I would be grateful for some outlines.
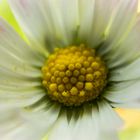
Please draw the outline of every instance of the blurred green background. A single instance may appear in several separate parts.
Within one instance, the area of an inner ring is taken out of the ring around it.
[[[117,111],[120,115],[125,121],[126,122],[124,128],[124,129],[120,134],[120,140],[140,140],[140,110],[131,110],[121,109],[117,109]],[[7,0],[0,0],[0,16],[1,16],[10,23],[21,36],[26,40],[26,38],[24,34],[19,27],[14,17],[11,12],[9,7],[7,3]],[[140,12],[140,0],[139,1],[139,11],[137,12]]]

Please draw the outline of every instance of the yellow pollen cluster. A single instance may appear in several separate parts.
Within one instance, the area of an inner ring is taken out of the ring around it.
[[[43,82],[44,87],[48,90],[48,94],[52,100],[58,101],[58,102],[62,103],[67,106],[77,106],[82,104],[83,103],[94,99],[97,98],[105,86],[106,85],[107,73],[107,69],[104,63],[101,59],[100,57],[95,54],[96,53],[94,49],[85,46],[85,45],[81,44],[80,46],[72,46],[65,48],[56,49],[54,53],[49,56],[45,64],[42,68],[43,78]]]

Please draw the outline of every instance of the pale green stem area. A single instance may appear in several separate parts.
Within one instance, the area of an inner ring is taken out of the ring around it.
[[[28,42],[26,37],[20,28],[17,22],[16,21],[14,16],[13,15],[7,2],[7,0],[0,0],[0,16],[4,18],[11,26],[12,24],[12,26],[19,34],[22,38]]]

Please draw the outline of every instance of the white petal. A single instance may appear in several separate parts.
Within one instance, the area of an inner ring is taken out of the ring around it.
[[[130,32],[125,40],[115,49],[111,53],[111,54],[113,57],[110,56],[110,60],[109,58],[108,63],[110,68],[114,68],[119,69],[116,71],[123,70],[123,73],[125,68],[123,67],[129,65],[129,63],[132,63],[136,58],[140,56],[139,50],[140,50],[139,46],[140,42],[139,38],[140,34],[140,16],[138,16],[137,21],[135,25]]]
[[[72,132],[72,138],[78,140],[98,140],[99,134],[98,127],[101,127],[99,126],[98,126],[97,122],[99,121],[95,119],[97,119],[96,116],[92,117],[92,108],[90,107],[84,107],[84,109],[79,116],[79,117],[76,121],[74,117],[72,119],[70,123]],[[96,111],[95,114],[97,113]]]
[[[25,118],[27,122],[28,121],[30,124],[31,125],[35,127],[37,127],[35,128],[39,130],[38,131],[39,135],[43,137],[43,136],[47,134],[49,129],[55,124],[59,116],[60,110],[60,106],[57,104],[53,104],[50,106],[51,105],[46,105],[46,108],[45,106],[41,108],[36,109],[36,107],[33,113],[31,110],[31,112],[27,110],[26,112],[26,110],[22,113],[24,120]]]
[[[114,14],[110,27],[108,31],[108,36],[105,45],[100,49],[100,53],[105,55],[106,59],[108,59],[108,55],[117,48],[120,44],[127,36],[132,27],[134,26],[137,14],[138,1],[136,0],[120,0],[119,3],[118,7]]]
[[[0,19],[0,102],[1,108],[12,108],[13,106],[17,107],[18,106],[25,106],[33,103],[40,99],[43,95],[44,91],[40,89],[41,81],[40,83],[41,76],[41,72],[40,68],[44,62],[44,58],[39,56],[38,54],[29,47],[3,19]]]
[[[20,89],[33,87],[37,87],[41,85],[40,78],[41,80],[40,76],[41,78],[40,74],[41,76],[40,72],[36,73],[40,75],[39,76],[37,75],[30,75],[30,76],[25,74],[24,72],[24,74],[21,72],[25,70],[23,69],[22,68],[19,72],[17,67],[17,71],[16,71],[9,69],[2,67],[4,68],[0,68],[0,75],[1,79],[0,80],[0,84],[1,90],[6,88],[7,90],[9,89],[13,90],[11,89],[18,89],[16,90]],[[28,70],[27,74],[29,72]],[[17,66],[18,68],[18,65]]]
[[[0,91],[0,109],[5,110],[10,108],[25,107],[33,104],[40,100],[42,97],[43,99],[44,93],[44,91],[40,89],[35,88],[33,89],[26,89],[26,90],[24,89],[19,91],[19,90],[12,91],[8,91],[6,90]]]
[[[95,0],[85,0],[87,1],[83,0],[80,0],[79,3],[79,21],[80,19],[79,23],[80,21],[79,28],[79,42],[84,40],[87,41],[87,37],[88,39],[91,33],[91,30],[93,26],[94,16],[95,4]]]
[[[75,140],[73,139],[80,140],[104,140],[112,140],[113,137],[116,132],[117,126],[121,126],[119,125],[123,123],[121,121],[105,101],[104,102],[104,108],[102,112],[102,105],[100,105],[99,110],[99,112],[96,105],[90,106],[92,105],[87,105],[82,108],[79,109],[81,110],[75,110],[75,112],[73,111],[70,113],[71,110],[68,110],[69,113],[63,112],[56,123],[52,128],[48,134],[48,140]],[[112,120],[112,124],[109,125],[113,127],[108,127],[108,125],[103,125],[106,124],[106,120],[110,121],[108,123]],[[100,116],[103,115],[104,119],[101,119]],[[100,112],[109,113],[107,114],[103,114]],[[112,128],[114,130],[109,130],[108,128]],[[117,136],[113,138],[115,139],[119,138]],[[108,118],[105,117],[109,116],[108,117]],[[114,125],[115,123],[115,127]]]
[[[62,46],[70,44],[73,38],[72,38],[75,34],[77,30],[77,23],[78,17],[77,19],[78,13],[78,8],[77,6],[78,0],[70,0],[72,1],[66,0],[46,0],[48,1],[40,0],[42,1],[34,0],[29,0],[31,1],[25,0],[9,0],[11,6],[17,19],[27,35],[33,46],[38,47],[38,49],[42,49],[42,51],[46,50],[46,46],[48,51],[52,51],[52,48],[58,46]]]
[[[123,122],[120,118],[114,111],[110,105],[104,100],[102,99],[103,100],[98,101],[100,100],[97,101],[98,106],[99,107],[95,108],[95,105],[92,112],[94,118],[95,116],[96,118],[97,128],[95,129],[98,129],[98,139],[101,140],[117,140],[119,139],[117,134],[119,130],[119,128],[121,128],[123,124]]]
[[[83,115],[81,110],[81,115],[78,117],[76,117],[78,112],[75,112],[72,116],[72,118],[68,121],[67,117],[68,117],[66,113],[65,113],[62,115],[60,117],[57,122],[52,129],[51,129],[49,134],[48,135],[48,140],[75,140],[73,139],[80,140],[99,140],[97,139],[96,139],[98,134],[96,130],[95,125],[94,119],[92,119],[92,111],[88,112],[90,110],[85,110]]]
[[[41,138],[37,135],[40,133],[37,133],[38,130],[32,126],[27,124],[25,124],[25,122],[23,123],[19,126],[18,126],[9,132],[7,134],[3,135],[0,136],[2,140],[20,140],[18,139],[23,140],[38,140]]]
[[[124,67],[119,67],[114,69],[111,71],[111,75],[109,79],[109,81],[115,81],[113,82],[117,81],[115,82],[119,81],[117,82],[122,81],[126,81],[138,79],[140,78],[140,72],[139,68],[140,64],[140,58],[137,59],[131,63],[123,66]]]
[[[140,81],[136,80],[136,81],[120,82],[119,84],[115,83],[109,88],[104,92],[106,93],[101,96],[103,96],[108,100],[112,102],[119,103],[123,103],[123,104],[128,102],[128,101],[130,102],[134,100],[139,100],[140,98]]]
[[[25,124],[25,120],[24,120],[21,118],[19,110],[18,109],[16,110],[8,110],[0,111],[1,114],[4,114],[0,116],[0,139],[3,140],[19,140],[17,139],[16,139],[16,135],[18,138],[19,132],[22,130],[26,130],[22,127],[24,126],[25,128],[24,122]],[[30,131],[31,126],[30,128],[28,125],[27,129],[28,127],[28,131],[21,131],[25,133],[21,133],[20,134],[21,140],[30,140],[28,139],[24,139],[25,134],[27,135],[27,132],[29,135],[29,131],[31,135],[32,128]],[[13,135],[14,137],[14,138],[12,137]]]
[[[117,4],[117,1],[115,0],[110,0],[106,2],[107,1],[101,0],[91,0],[83,1],[85,0],[80,0],[79,5],[80,10],[79,15],[80,13],[80,18],[79,35],[80,41],[86,41],[86,44],[87,42],[89,46],[94,47],[95,47],[104,41],[104,35],[109,23],[112,13],[115,8]]]
[[[22,122],[23,121],[19,119],[19,114],[18,110],[9,109],[5,110],[1,110],[0,108],[0,114],[2,114],[0,117],[0,139],[3,139],[1,137],[7,133],[8,132],[15,128],[16,128],[16,126],[20,125]],[[11,120],[12,118],[12,122]]]
[[[32,0],[28,1],[24,0],[9,0],[10,5],[15,16],[17,20],[20,24],[22,29],[23,29],[27,36],[29,41],[33,44],[30,45],[35,48],[42,53],[46,53],[44,54],[47,55],[46,45],[47,36],[46,38],[46,33],[49,32],[47,26],[44,21],[45,21],[44,17],[39,8],[39,5],[37,4],[37,0]]]
[[[44,15],[46,15],[46,19],[51,20],[51,23],[53,27],[55,32],[54,36],[60,40],[64,46],[65,45],[73,44],[73,41],[75,41],[79,25],[79,11],[78,6],[79,1],[77,0],[70,0],[72,1],[66,0],[47,0],[49,1],[45,1],[45,5],[41,5],[44,6],[44,9],[49,9],[47,12],[49,13],[47,15],[46,10],[44,10]]]
[[[26,110],[20,114],[22,116],[20,116],[22,120],[21,123],[11,130],[9,132],[7,129],[7,133],[3,134],[0,138],[2,137],[3,139],[1,140],[39,140],[43,139],[43,138],[48,132],[49,128],[51,128],[53,124],[54,124],[58,117],[60,109],[59,106],[53,106],[48,109],[48,110],[32,112],[27,112]]]
[[[119,138],[117,132],[107,132],[109,133],[105,132],[101,132],[100,139],[98,140],[119,140]]]
[[[76,119],[73,117],[70,122],[71,132],[73,133],[70,135],[74,136],[71,138],[78,140],[103,140],[101,139],[108,140],[108,139],[112,140],[112,134],[114,137],[114,133],[116,133],[117,127],[121,127],[119,126],[123,123],[122,122],[119,118],[113,111],[110,106],[109,108],[107,103],[105,103],[103,109],[101,104],[98,111],[98,107],[96,105],[90,106],[86,106],[85,105],[84,110],[80,115],[78,119]],[[112,121],[112,123],[106,125],[107,120]],[[117,136],[113,138],[115,139],[119,138]],[[106,114],[107,112],[109,114]],[[104,112],[105,114],[103,114]],[[102,118],[101,116],[102,114]]]
[[[60,116],[59,117],[55,124],[52,128],[48,134],[48,140],[72,140],[71,136],[72,137],[70,134],[72,133],[70,132],[71,130],[69,126],[66,114],[65,113]]]
[[[139,38],[140,34],[140,18],[139,16],[136,24],[132,30],[129,34],[128,36],[124,41],[118,48],[119,49],[114,52],[112,52],[113,59],[112,57],[109,62],[108,61],[109,67],[113,68],[113,71],[112,69],[111,74],[110,81],[124,81],[138,79],[140,76],[139,66],[140,64],[140,57],[139,59],[140,53],[140,46],[139,48],[140,40]]]
[[[0,57],[0,68],[1,74],[0,72],[1,80],[4,80],[5,75],[2,74],[7,73],[7,76],[14,74],[14,76],[19,76],[25,79],[28,77],[31,78],[36,77],[40,77],[41,74],[40,69],[44,62],[44,59],[42,58],[33,51],[16,33],[7,23],[0,18]]]
[[[99,119],[102,126],[101,128],[105,131],[112,132],[110,131],[118,130],[122,127],[123,123],[122,119],[120,119],[120,118],[117,114],[109,104],[107,101],[103,100],[99,101],[98,100],[99,114]]]
[[[133,100],[135,101],[130,101],[122,103],[113,103],[115,102],[111,103],[110,103],[113,107],[117,108],[121,108],[132,109],[130,108],[135,109],[139,109],[140,107],[140,100]]]
[[[12,63],[19,64],[20,64],[20,67],[24,68],[26,73],[26,69],[28,70],[30,67],[30,70],[34,71],[34,73],[36,72],[34,68],[33,70],[34,67],[40,67],[44,63],[44,59],[45,59],[43,55],[41,56],[34,51],[36,50],[31,49],[20,37],[8,23],[6,23],[1,17],[0,20],[0,53],[1,51],[0,60],[0,64],[1,66],[5,66],[7,68],[16,69],[17,67]]]

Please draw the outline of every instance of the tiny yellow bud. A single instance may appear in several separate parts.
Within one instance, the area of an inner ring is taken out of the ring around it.
[[[60,65],[59,68],[60,71],[64,71],[66,69],[65,65]]]
[[[67,90],[70,90],[72,88],[72,84],[69,83],[65,85]]]
[[[77,78],[73,77],[71,77],[70,81],[73,85],[74,84],[77,82]]]
[[[83,51],[83,53],[84,56],[89,56],[90,54],[91,53],[87,50]]]
[[[68,66],[69,70],[73,71],[74,69],[74,64],[71,64]]]
[[[93,73],[94,78],[99,78],[101,76],[101,72],[100,71],[96,71],[95,73],[94,71],[94,75]]]
[[[81,68],[80,71],[80,73],[84,75],[86,73],[86,69],[85,68]]]
[[[59,95],[58,92],[54,91],[56,92],[53,92],[53,95],[56,97]]]
[[[69,78],[68,77],[64,77],[63,80],[64,83],[68,83],[69,82]]]
[[[59,75],[62,79],[65,75],[65,73],[63,72],[59,72]]]
[[[66,71],[66,76],[70,77],[71,75],[72,77],[72,72],[69,70]]]
[[[76,85],[76,86],[78,89],[82,89],[84,87],[84,83],[82,82],[78,82]]]
[[[56,83],[59,84],[61,83],[61,78],[59,77],[57,78],[56,79]]]
[[[43,80],[42,84],[44,84],[42,85],[46,87],[47,85],[47,81]]]
[[[72,96],[73,95],[77,95],[78,93],[78,89],[75,87],[74,87],[70,90]]]
[[[89,67],[90,63],[87,61],[86,60],[83,64],[85,68]]]
[[[69,97],[69,96],[68,92],[64,91],[63,93],[62,91],[62,95],[65,97]]]
[[[51,74],[50,73],[46,73],[45,78],[45,79],[49,81],[51,77]]]
[[[78,75],[79,77],[80,72],[78,70],[74,70],[73,72],[73,76],[77,77]]]
[[[50,68],[52,69],[50,70],[52,74],[56,71],[55,67],[52,67],[54,68]]]
[[[59,76],[59,71],[56,70],[54,73],[54,76],[57,77]]]
[[[89,62],[93,62],[94,60],[95,59],[91,56],[89,56],[88,59]]]
[[[78,77],[78,80],[82,82],[85,81],[85,76],[81,75]]]
[[[49,62],[49,66],[51,69],[54,65],[54,63],[52,61],[50,64]]]
[[[54,76],[51,77],[51,82],[54,83],[56,81]]]
[[[92,79],[94,79],[92,74],[87,74],[86,77],[86,81],[90,82],[94,80]]]
[[[43,68],[41,69],[43,73],[46,73],[48,70],[48,68],[44,66],[45,67],[41,67]]]
[[[85,88],[88,92],[89,91],[93,90],[93,86],[91,82],[86,82],[85,84]]]
[[[51,92],[53,92],[57,90],[57,84],[53,83],[54,84],[50,84],[49,88]]]
[[[90,67],[88,67],[86,71],[88,73],[93,73],[93,69]]]
[[[96,70],[99,69],[100,66],[98,62],[93,62],[91,65],[92,68]]]
[[[61,92],[63,92],[65,89],[64,85],[62,84],[61,83],[58,87],[58,90]]]
[[[80,97],[85,96],[85,91],[80,91],[79,97],[80,96],[82,96]]]
[[[76,63],[75,66],[76,69],[79,69],[83,66],[79,63]]]

